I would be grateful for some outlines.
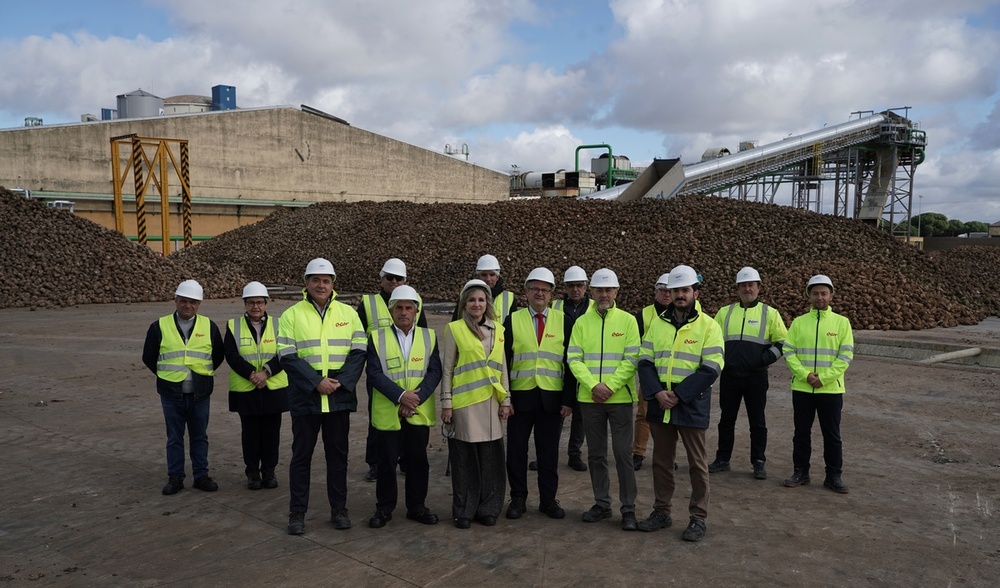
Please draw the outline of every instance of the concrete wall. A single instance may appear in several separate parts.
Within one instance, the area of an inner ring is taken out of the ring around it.
[[[310,202],[324,201],[403,200],[418,202],[490,202],[508,199],[509,181],[507,175],[290,107],[277,107],[13,129],[0,131],[0,185],[66,193],[108,195],[112,194],[110,137],[134,133],[144,137],[183,139],[189,141],[191,189],[196,208],[200,198]],[[179,181],[169,176],[170,194],[179,194]],[[133,193],[131,174],[125,182],[125,193]],[[179,159],[179,150],[174,143],[174,153]]]

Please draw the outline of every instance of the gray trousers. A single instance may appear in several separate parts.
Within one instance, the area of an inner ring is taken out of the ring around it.
[[[618,476],[619,496],[621,503],[620,513],[635,512],[635,502],[637,494],[637,486],[632,458],[634,425],[633,414],[633,403],[613,404],[580,403],[586,438],[589,470],[596,504],[605,508],[611,508],[610,481],[607,458],[608,430],[610,425],[612,447]]]

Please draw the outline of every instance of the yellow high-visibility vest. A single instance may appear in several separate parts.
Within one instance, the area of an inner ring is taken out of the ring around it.
[[[534,313],[529,307],[515,311],[511,316],[513,346],[511,362],[510,385],[511,390],[530,390],[536,388],[552,391],[561,391],[563,387],[563,356],[565,347],[564,322],[564,314],[560,311],[551,309],[545,321],[542,341],[539,345],[533,317]]]
[[[504,348],[503,326],[496,324],[493,333],[493,346],[489,357],[486,356],[483,344],[468,327],[463,319],[449,323],[447,327],[454,337],[458,351],[458,359],[452,376],[452,405],[455,410],[494,398],[500,403],[509,395],[501,384]]]
[[[434,331],[426,328],[414,327],[413,340],[409,360],[404,357],[395,331],[391,327],[378,330],[373,336],[373,340],[383,373],[404,390],[412,390],[417,389],[425,376],[430,354],[433,352],[436,339]],[[372,424],[376,429],[386,431],[401,430],[399,406],[375,388],[373,392]],[[433,394],[417,407],[413,416],[406,419],[412,425],[433,426],[436,418],[435,401]]]
[[[157,358],[157,377],[172,382],[183,382],[190,372],[205,376],[214,376],[214,369],[212,355],[211,320],[197,314],[188,342],[184,342],[177,328],[173,313],[160,318],[158,322],[161,333],[160,353]]]
[[[254,337],[247,325],[244,317],[228,320],[228,327],[238,345],[240,355],[258,371],[262,370],[265,364],[277,355],[277,341],[274,326],[275,319],[268,317],[261,334],[259,343]],[[237,392],[248,392],[256,389],[255,385],[249,380],[239,375],[234,369],[230,369],[229,384],[230,391]],[[288,386],[287,374],[283,371],[268,377],[266,384],[268,390],[277,390]]]

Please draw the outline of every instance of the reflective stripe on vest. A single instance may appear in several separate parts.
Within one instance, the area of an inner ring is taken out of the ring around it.
[[[558,300],[553,300],[551,304],[551,308],[564,312],[565,300],[561,299],[556,299]]]
[[[495,309],[498,315],[496,322],[502,324],[510,313],[511,306],[513,305],[514,300],[514,296],[512,292],[505,290],[499,295],[499,305],[495,305]]]
[[[723,323],[724,341],[747,341],[769,346],[773,343],[767,336],[767,317],[770,307],[764,303],[760,303],[749,309],[735,303],[728,307]],[[742,319],[739,323],[739,329],[735,330],[737,325],[733,324],[733,330],[730,329],[730,323],[736,308],[740,308],[742,312]],[[755,320],[759,322],[756,331],[746,332],[746,324],[752,324]]]
[[[404,390],[416,390],[424,378],[430,353],[434,350],[435,335],[433,330],[416,327],[408,361],[404,357],[395,331],[391,327],[378,330],[373,336],[382,372]],[[372,397],[372,425],[379,430],[389,431],[401,429],[399,406],[379,391],[375,390]],[[435,423],[436,407],[433,394],[417,407],[413,416],[406,419],[412,425],[431,426]]]
[[[563,387],[564,319],[564,313],[553,308],[545,322],[542,343],[538,343],[533,311],[526,308],[515,311],[511,316],[513,347],[511,362],[510,385],[511,390],[530,390],[536,388],[551,391],[561,391]]]
[[[495,397],[498,402],[502,402],[508,395],[501,382],[504,338],[502,326],[496,324],[493,333],[493,347],[487,359],[482,341],[469,329],[464,320],[450,322],[446,327],[450,330],[455,340],[458,352],[458,359],[452,376],[452,404],[454,409],[460,409]]]
[[[357,314],[354,309],[335,300],[331,300],[322,318],[310,300],[302,300],[285,311],[281,316],[277,339],[279,357],[294,354],[308,363],[314,370],[326,377],[330,371],[336,371],[341,369],[349,353],[355,350],[365,351],[367,347],[367,338]],[[330,411],[328,395],[320,395],[321,411],[325,413]]]
[[[238,345],[240,356],[253,366],[255,371],[261,371],[266,363],[277,355],[277,342],[274,330],[274,319],[269,317],[264,326],[259,343],[254,337],[247,325],[244,317],[228,320],[228,327]],[[239,375],[235,369],[230,369],[229,384],[230,391],[237,392],[248,392],[256,389],[255,385],[249,380]],[[266,386],[268,390],[277,390],[288,386],[287,374],[283,371],[267,377]]]
[[[631,387],[634,383],[634,374],[638,363],[639,345],[629,345],[625,343],[638,339],[638,326],[634,316],[616,307],[609,309],[603,317],[593,305],[586,313],[575,321],[573,331],[572,340],[567,350],[567,355],[570,363],[582,362],[591,375],[601,382],[607,382],[625,363],[630,366],[623,371],[628,372],[627,377],[632,383],[622,383],[618,389],[612,388],[613,393],[606,403],[610,404],[623,403],[634,403],[635,399]],[[581,384],[577,385],[577,401],[585,403],[594,403],[591,390]],[[631,333],[631,337],[625,337]]]
[[[160,353],[157,358],[157,377],[172,382],[181,382],[188,378],[190,372],[205,376],[214,376],[212,356],[211,321],[207,318],[197,314],[188,342],[184,342],[178,329],[173,314],[159,318],[158,322],[161,333]]]

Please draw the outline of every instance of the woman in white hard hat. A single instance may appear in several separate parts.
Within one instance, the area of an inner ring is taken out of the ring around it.
[[[278,460],[282,414],[288,411],[288,379],[281,367],[277,352],[276,322],[266,311],[269,296],[266,286],[254,280],[245,286],[242,294],[245,310],[242,316],[228,321],[224,342],[226,359],[230,366],[229,389],[229,410],[240,415],[243,457],[248,490],[278,488],[275,472]]]
[[[448,442],[452,468],[453,502],[453,518],[455,526],[462,529],[469,528],[472,518],[486,526],[495,525],[505,499],[506,480],[502,422],[512,413],[507,367],[504,355],[503,327],[498,323],[489,286],[481,280],[473,279],[463,287],[460,297],[461,318],[447,325],[441,342],[442,374],[440,393],[442,421],[455,432]]]

